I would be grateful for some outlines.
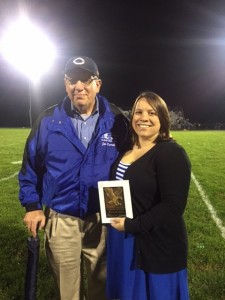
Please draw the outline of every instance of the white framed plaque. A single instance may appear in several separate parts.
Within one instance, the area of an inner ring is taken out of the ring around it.
[[[133,214],[130,190],[129,180],[114,180],[110,181],[98,181],[98,187],[100,203],[100,207],[102,223],[110,223],[110,219],[118,217],[126,217],[133,218]]]

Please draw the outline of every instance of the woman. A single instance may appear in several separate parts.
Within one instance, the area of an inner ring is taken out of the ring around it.
[[[171,138],[169,129],[170,125],[170,119],[167,104],[156,94],[148,91],[140,94],[134,103],[131,113],[132,148],[121,156],[115,164],[112,173],[112,179],[129,180],[130,184],[132,202],[134,218],[115,218],[111,220],[108,237],[108,259],[107,292],[109,299],[132,300],[189,300],[187,273],[187,238],[183,214],[186,206],[190,182],[191,166],[185,150]]]

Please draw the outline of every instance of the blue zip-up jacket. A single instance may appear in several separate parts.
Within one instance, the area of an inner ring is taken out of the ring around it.
[[[30,211],[41,209],[43,205],[48,207],[60,213],[82,218],[93,213],[99,212],[99,200],[97,186],[97,182],[103,180],[108,180],[111,166],[126,143],[128,136],[128,122],[121,112],[121,110],[114,105],[110,104],[104,97],[98,95],[99,107],[99,117],[93,137],[86,149],[78,137],[71,120],[71,102],[67,96],[61,103],[48,109],[39,117],[28,138],[25,148],[22,167],[18,175],[20,185],[19,198],[22,205],[26,207],[26,211]]]

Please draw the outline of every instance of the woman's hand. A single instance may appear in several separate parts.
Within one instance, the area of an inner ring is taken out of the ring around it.
[[[124,227],[125,219],[126,218],[112,218],[110,221],[112,227],[113,227],[119,231],[125,231],[125,225]]]

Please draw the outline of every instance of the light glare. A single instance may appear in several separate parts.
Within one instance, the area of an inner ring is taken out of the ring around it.
[[[8,61],[15,67],[21,71],[33,81],[37,81],[41,76],[44,73],[50,68],[56,55],[56,53],[53,45],[41,31],[36,27],[25,17],[21,17],[19,22],[11,24],[7,31],[4,32],[3,38],[1,44],[1,50],[2,54],[5,58]]]

